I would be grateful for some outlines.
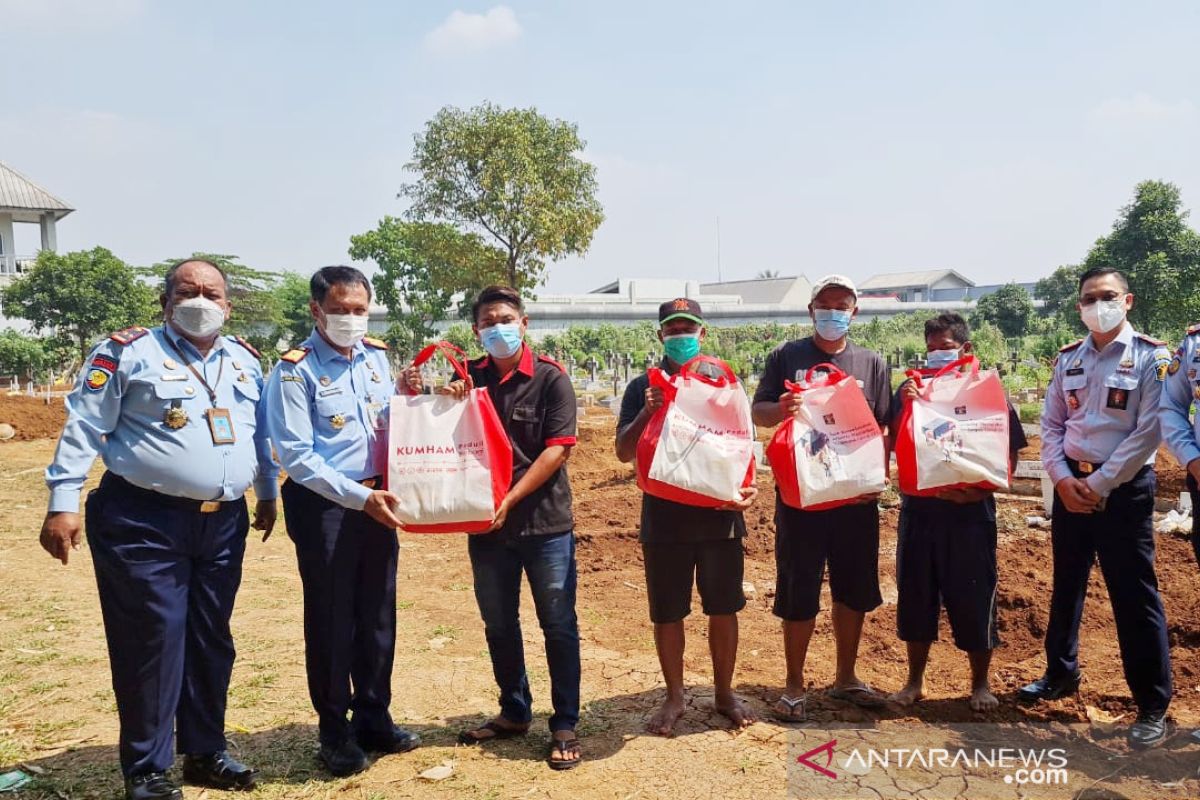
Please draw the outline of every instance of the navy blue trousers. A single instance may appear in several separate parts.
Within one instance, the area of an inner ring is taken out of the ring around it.
[[[1110,597],[1126,682],[1140,711],[1147,713],[1166,712],[1172,695],[1172,680],[1165,611],[1160,597],[1154,565],[1155,546],[1152,517],[1156,479],[1153,468],[1145,466],[1133,479],[1114,490],[1107,500],[1105,510],[1089,514],[1069,513],[1056,493],[1052,517],[1053,585],[1050,617],[1046,636],[1047,676],[1055,680],[1078,672],[1079,631],[1088,581],[1093,562],[1098,559]]]
[[[289,480],[280,489],[288,532],[294,543],[303,586],[306,669],[310,697],[319,719],[319,741],[333,747],[359,733],[391,733],[393,723],[389,711],[396,630],[396,575],[399,543],[395,532],[371,519],[365,512],[348,509]]]
[[[526,724],[532,719],[532,698],[526,670],[519,610],[522,573],[527,574],[537,616],[544,638],[551,685],[552,715],[548,723],[551,731],[574,730],[579,719],[581,670],[580,643],[576,611],[577,574],[573,531],[558,534],[503,537],[497,534],[472,534],[468,539],[468,550],[473,572],[475,594],[484,625],[502,716],[513,723]]]
[[[249,520],[245,500],[224,503],[219,511],[207,514],[171,505],[167,499],[132,487],[108,473],[98,488],[89,494],[84,508],[87,538],[93,556],[120,723],[119,750],[122,770],[127,776],[166,770],[173,764],[173,738],[177,729],[178,753],[203,755],[223,750],[226,699],[235,653],[229,624],[240,580]]]

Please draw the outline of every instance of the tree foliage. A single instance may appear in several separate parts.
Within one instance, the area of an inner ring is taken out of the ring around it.
[[[0,374],[5,376],[14,375],[23,380],[29,378],[46,367],[56,365],[47,340],[23,334],[13,329],[0,330]]]
[[[423,133],[416,136],[412,160],[406,167],[416,173],[418,179],[402,186],[400,195],[412,199],[411,219],[453,223],[494,240],[505,253],[505,277],[509,285],[531,287],[540,284],[547,261],[585,252],[604,216],[596,195],[595,167],[578,156],[585,146],[574,124],[541,116],[536,109],[505,109],[488,103],[468,110],[445,106],[428,122]]]
[[[487,285],[504,282],[506,274],[506,253],[472,233],[464,233],[447,223],[409,222],[386,216],[376,229],[351,237],[350,255],[354,260],[375,262],[380,270],[373,278],[377,301],[387,307],[390,327],[387,337],[401,354],[412,354],[438,333],[435,324],[465,310],[476,293]],[[527,288],[518,280],[517,289]]]
[[[1026,289],[1014,283],[1010,283],[1003,286],[996,291],[981,298],[977,302],[972,321],[976,326],[986,323],[994,325],[1008,338],[1019,338],[1029,332],[1034,315],[1033,301]]]
[[[1200,318],[1200,294],[1195,290],[1200,284],[1200,235],[1187,224],[1189,212],[1183,209],[1180,191],[1174,184],[1160,181],[1145,181],[1137,185],[1132,201],[1121,209],[1110,233],[1097,240],[1081,264],[1061,267],[1050,276],[1038,282],[1035,295],[1046,302],[1046,312],[1056,315],[1075,332],[1085,332],[1076,309],[1079,276],[1087,269],[1108,266],[1121,270],[1129,280],[1136,301],[1129,320],[1139,330],[1171,339],[1178,338],[1183,328]]]
[[[6,315],[28,320],[36,332],[53,331],[56,335],[68,338],[81,358],[87,354],[93,344],[106,334],[135,324],[150,325],[159,314],[154,290],[143,282],[132,268],[104,247],[97,247],[90,250],[60,254],[45,250],[41,251],[33,268],[10,284],[3,292],[1,301]]]

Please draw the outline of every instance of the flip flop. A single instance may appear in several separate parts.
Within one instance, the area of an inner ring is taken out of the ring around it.
[[[887,703],[886,698],[881,695],[868,685],[864,684],[846,687],[832,687],[825,693],[830,698],[848,702],[863,708],[873,709],[885,707]]]
[[[554,770],[561,771],[572,769],[578,766],[583,760],[582,748],[579,738],[573,737],[565,740],[552,739],[551,743],[550,752],[546,760],[549,767]],[[553,758],[555,753],[565,756],[570,753],[578,754],[577,758],[570,760]]]
[[[530,727],[514,728],[506,728],[497,724],[492,720],[483,725],[461,732],[458,737],[458,743],[468,745],[481,744],[487,742],[517,738],[527,734]],[[491,731],[493,735],[480,737],[472,736],[473,732],[482,730]]]
[[[776,703],[771,705],[771,715],[775,720],[786,723],[800,723],[805,722],[807,718],[806,709],[807,695],[803,695],[797,698],[790,697],[785,694],[780,696]],[[777,706],[781,703],[788,708],[787,712],[780,711]]]

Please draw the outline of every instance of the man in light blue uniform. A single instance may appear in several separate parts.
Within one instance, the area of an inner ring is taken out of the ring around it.
[[[129,799],[180,798],[182,793],[165,774],[173,762],[173,732],[178,729],[178,750],[185,755],[184,779],[221,789],[252,789],[255,773],[226,754],[224,723],[226,696],[235,654],[229,623],[240,578],[249,520],[244,493],[253,484],[259,499],[254,526],[268,535],[275,522],[278,472],[261,420],[260,393],[263,381],[257,353],[244,340],[218,335],[230,312],[225,274],[214,263],[189,259],[168,271],[163,299],[165,326],[149,329],[137,327],[116,333],[93,350],[67,403],[68,418],[46,477],[50,492],[49,510],[41,532],[42,547],[66,564],[81,535],[79,508],[82,488],[95,457],[100,454],[108,470],[86,501],[86,530],[94,560],[120,723],[120,759]]]
[[[420,743],[416,736],[394,725],[389,710],[395,641],[397,544],[396,496],[381,487],[385,470],[389,403],[395,391],[384,343],[366,337],[371,287],[362,272],[342,265],[319,269],[310,280],[310,309],[317,327],[300,347],[285,354],[269,379],[267,388],[268,428],[288,478],[281,490],[289,535],[295,544],[304,593],[306,667],[310,697],[319,718],[320,758],[334,775],[345,776],[368,768],[365,751],[392,753],[409,751]]]
[[[1155,543],[1152,522],[1156,481],[1153,464],[1160,440],[1159,403],[1170,360],[1165,344],[1136,332],[1125,318],[1134,301],[1125,277],[1113,268],[1095,268],[1084,273],[1080,281],[1079,311],[1091,334],[1061,350],[1048,388],[1042,418],[1042,461],[1056,489],[1052,518],[1053,590],[1046,640],[1047,666],[1044,677],[1018,691],[1021,700],[1056,699],[1075,692],[1079,686],[1078,633],[1092,563],[1098,557],[1112,605],[1125,675],[1139,713],[1128,735],[1130,746],[1142,749],[1160,744],[1167,736],[1166,713],[1173,692],[1165,615],[1154,568]]]

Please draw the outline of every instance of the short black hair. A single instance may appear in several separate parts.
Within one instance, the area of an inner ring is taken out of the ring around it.
[[[177,273],[182,266],[191,263],[199,263],[207,265],[216,270],[221,276],[225,285],[227,296],[229,292],[229,284],[227,272],[218,264],[206,258],[189,257],[172,262],[164,277],[164,293],[168,298],[173,294],[174,286]]]
[[[1123,291],[1129,293],[1129,285],[1127,277],[1119,270],[1113,267],[1107,266],[1089,268],[1080,277],[1078,290],[1081,294],[1084,283],[1091,279],[1108,275],[1114,275],[1122,287]]]
[[[341,265],[320,267],[312,276],[310,280],[310,294],[312,299],[319,304],[323,303],[330,289],[336,285],[361,285],[366,289],[369,301],[372,296],[372,287],[366,276],[359,270],[353,267]]]
[[[953,312],[945,312],[926,321],[924,325],[924,333],[926,340],[935,335],[948,332],[958,344],[965,344],[970,341],[970,332],[968,324],[962,316]]]
[[[520,294],[515,288],[503,285],[493,285],[483,289],[476,298],[472,306],[472,321],[477,322],[480,309],[486,305],[499,302],[505,303],[513,307],[524,316],[524,304]]]

